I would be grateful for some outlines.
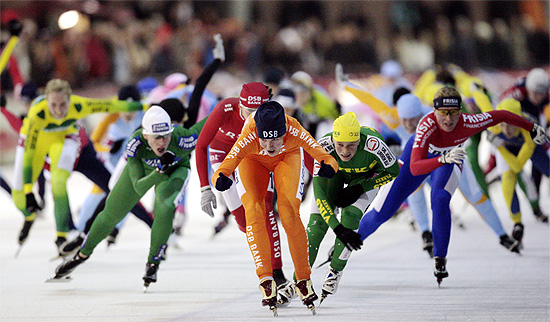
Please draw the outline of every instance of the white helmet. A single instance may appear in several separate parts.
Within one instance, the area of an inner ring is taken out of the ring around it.
[[[146,112],[143,117],[142,122],[142,134],[153,135],[166,135],[172,132],[173,130],[170,117],[168,113],[161,107],[157,105],[152,105]]]
[[[291,80],[295,85],[300,86],[301,86],[307,89],[311,89],[313,85],[313,80],[311,76],[307,73],[303,71],[299,71],[295,73],[291,76]]]
[[[545,93],[549,90],[550,83],[548,74],[541,68],[536,68],[531,70],[528,74],[526,78],[526,89],[533,92],[540,93]]]

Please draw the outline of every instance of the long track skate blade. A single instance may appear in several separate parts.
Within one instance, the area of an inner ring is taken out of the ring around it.
[[[330,258],[328,259],[324,262],[320,264],[316,267],[315,268],[317,269],[325,265],[331,261],[332,259]]]
[[[307,305],[307,307],[311,312],[314,315],[316,315],[316,309],[314,304],[311,304]]]
[[[65,257],[61,255],[58,255],[54,257],[49,260],[49,262],[52,262],[57,260],[60,259],[63,261],[65,260]]]
[[[328,294],[324,293],[321,295],[321,297],[319,305],[319,307],[328,296]]]
[[[14,258],[17,258],[21,251],[23,247],[23,245],[20,245],[17,250],[15,254]]]
[[[278,315],[277,306],[274,305],[269,307],[272,312],[274,317],[277,317]]]
[[[69,276],[65,276],[63,277],[57,277],[59,278],[54,277],[50,278],[45,281],[47,283],[64,283],[69,282],[73,279]]]

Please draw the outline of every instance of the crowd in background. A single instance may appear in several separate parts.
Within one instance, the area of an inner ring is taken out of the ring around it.
[[[2,11],[2,25],[14,18],[22,19],[25,27],[15,54],[26,79],[33,80],[40,87],[54,77],[68,80],[75,89],[107,81],[123,85],[151,75],[162,76],[174,71],[182,71],[194,79],[211,59],[212,34],[220,32],[226,41],[227,62],[225,68],[244,77],[259,79],[267,66],[279,66],[289,74],[301,69],[315,76],[332,74],[334,63],[342,63],[346,69],[364,73],[377,71],[384,60],[394,59],[401,63],[407,72],[421,72],[435,64],[454,63],[470,71],[480,68],[489,69],[525,69],[547,64],[549,59],[548,27],[538,27],[531,17],[521,12],[518,3],[505,3],[501,11],[517,11],[502,13],[492,13],[488,20],[473,21],[457,2],[455,11],[432,12],[420,1],[391,1],[388,20],[391,26],[389,40],[383,41],[374,24],[360,13],[348,12],[329,25],[317,12],[324,10],[318,2],[307,1],[301,6],[283,3],[273,15],[279,16],[277,29],[268,28],[259,16],[260,4],[255,3],[246,10],[247,21],[227,14],[229,3],[176,1],[144,1],[96,1],[66,2],[65,7],[47,2],[36,1],[10,8],[8,0]],[[71,29],[61,30],[57,25],[58,13],[71,8],[80,10],[80,22]],[[47,15],[35,16],[34,12],[46,10]],[[1,86],[9,88],[9,81],[4,79]],[[85,3],[95,4],[95,9],[86,8]],[[3,28],[3,40],[9,37]],[[86,15],[86,10],[96,13]]]

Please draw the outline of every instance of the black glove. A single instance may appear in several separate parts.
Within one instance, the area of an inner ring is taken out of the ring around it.
[[[0,94],[0,107],[6,107],[6,98],[4,94],[2,94],[4,93]]]
[[[126,139],[122,139],[115,141],[112,145],[110,151],[111,154],[114,154],[118,152],[121,148],[125,140]]]
[[[17,19],[13,19],[8,22],[7,26],[11,36],[19,36],[23,28],[23,27],[22,23],[18,20]]]
[[[342,207],[343,208],[351,205],[356,202],[359,198],[364,192],[363,187],[359,184],[355,185],[348,186],[338,193],[333,203],[338,207]]]
[[[161,173],[165,172],[165,171],[176,162],[174,162],[175,158],[175,154],[174,153],[170,151],[166,151],[159,159],[160,163],[159,168],[158,168]]]
[[[333,168],[329,165],[324,163],[324,159],[322,162],[321,160],[320,168],[318,171],[318,176],[326,178],[332,178],[335,174],[335,172]]]
[[[355,250],[359,250],[363,243],[361,239],[361,235],[351,229],[344,227],[341,223],[333,229],[333,230],[337,237],[350,251]]]
[[[219,175],[218,179],[216,180],[216,184],[215,186],[218,191],[224,191],[230,188],[232,184],[232,180],[220,172]]]
[[[29,193],[27,194],[26,195],[26,211],[33,213],[42,209],[37,202],[33,193]]]

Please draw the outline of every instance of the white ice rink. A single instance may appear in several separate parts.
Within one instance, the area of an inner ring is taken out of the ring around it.
[[[90,259],[73,272],[73,280],[67,283],[45,283],[60,261],[49,261],[56,253],[54,245],[55,234],[51,199],[45,212],[45,218],[37,220],[18,258],[14,258],[17,248],[17,234],[24,220],[5,191],[0,191],[0,321],[270,321],[274,319],[268,308],[260,306],[261,297],[252,259],[243,235],[233,221],[222,233],[212,239],[213,228],[220,219],[220,214],[213,220],[200,210],[197,176],[193,173],[188,204],[189,214],[183,236],[179,238],[180,249],[169,248],[167,261],[161,264],[157,281],[144,295],[142,277],[148,252],[149,228],[133,217],[129,218],[114,247],[107,249],[105,241],[99,245]],[[361,250],[354,253],[344,273],[337,293],[318,306],[316,317],[296,299],[289,307],[279,309],[278,321],[511,321],[550,321],[549,302],[549,226],[536,222],[530,210],[523,213],[525,228],[524,249],[521,255],[511,253],[499,245],[497,237],[470,205],[466,206],[460,193],[456,193],[451,206],[467,227],[463,230],[453,225],[447,268],[450,275],[439,288],[433,275],[433,262],[421,248],[420,232],[413,231],[403,216],[390,220],[369,238]],[[92,186],[81,174],[72,174],[68,186],[74,215]],[[504,201],[497,186],[493,186],[491,191],[505,229],[510,232],[513,224],[505,211]],[[326,270],[326,266],[312,271],[314,286],[319,295]],[[284,269],[288,278],[292,277],[292,263],[287,247],[283,255]],[[324,260],[334,235],[330,234],[322,245],[318,262]],[[11,167],[3,166],[0,170],[8,182],[12,182]],[[302,218],[305,224],[308,219],[308,198],[302,208]],[[544,213],[549,211],[549,194],[546,189]]]

